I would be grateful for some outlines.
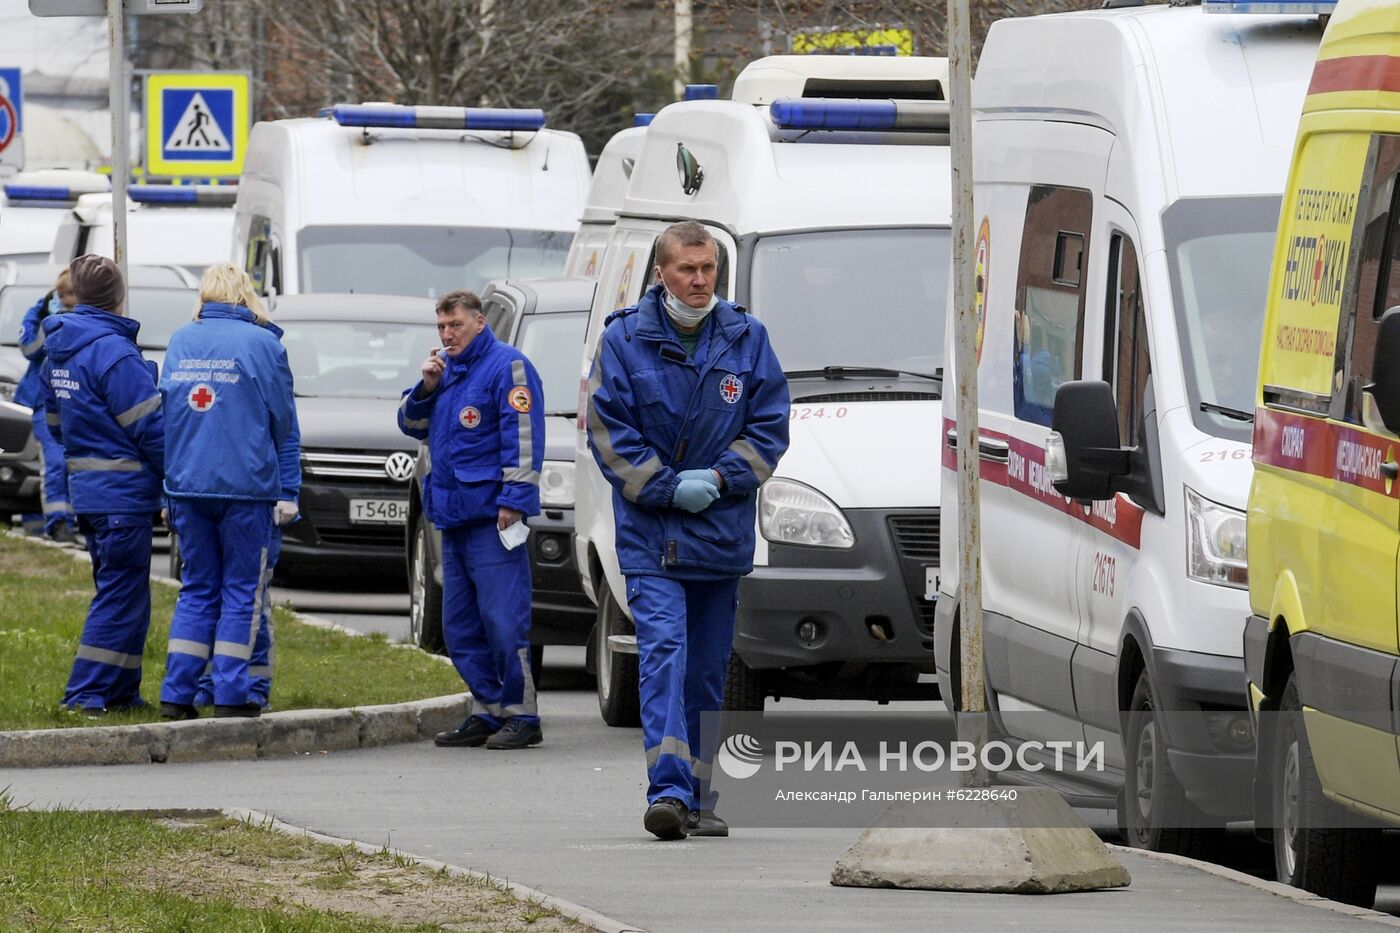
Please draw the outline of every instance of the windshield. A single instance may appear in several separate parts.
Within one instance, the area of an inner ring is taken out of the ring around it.
[[[327,226],[306,228],[299,233],[300,290],[305,293],[348,292],[435,298],[452,290],[467,289],[480,293],[491,278],[528,277],[561,274],[572,238],[572,233],[488,228],[407,225],[401,226]]]
[[[750,297],[752,313],[768,327],[774,349],[785,371],[820,370],[827,366],[874,367],[934,374],[943,365],[944,315],[950,267],[950,237],[948,229],[872,229],[813,232],[760,238],[753,255]]]
[[[282,342],[287,352],[296,394],[300,396],[325,397],[396,398],[419,380],[419,367],[429,351],[440,344],[433,325],[374,322],[309,321],[278,322],[285,332]]]
[[[534,365],[541,377],[546,414],[574,414],[576,410],[579,373],[579,361],[588,320],[588,312],[529,314],[522,319],[516,345]]]
[[[1204,433],[1248,443],[1253,432],[1250,422],[1218,410],[1222,408],[1253,414],[1264,313],[1281,197],[1249,197],[1180,200],[1165,211],[1162,219],[1189,400],[1193,422]],[[1203,405],[1217,410],[1202,410]]]
[[[192,319],[197,302],[197,292],[192,289],[134,288],[129,291],[128,304],[130,316],[142,323],[138,338],[139,345],[146,349],[164,349],[174,331]],[[11,286],[0,293],[0,344],[17,345],[24,313],[50,289],[44,286]]]

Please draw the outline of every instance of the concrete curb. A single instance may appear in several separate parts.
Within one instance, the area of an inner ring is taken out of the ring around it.
[[[206,719],[162,723],[0,732],[0,768],[22,768],[233,760],[351,750],[424,740],[461,722],[469,712],[470,698],[466,693],[395,704],[337,709],[296,710],[270,713],[251,719]]]
[[[505,880],[480,871],[425,858],[385,846],[375,846],[361,841],[328,835],[281,821],[264,812],[240,808],[227,808],[220,811],[231,819],[244,820],[291,835],[303,836],[320,842],[338,846],[352,846],[364,853],[373,855],[385,852],[411,859],[419,865],[435,871],[445,871],[451,875],[484,881],[522,901],[547,907],[600,933],[646,933],[642,928],[616,921],[590,909],[522,884]]]
[[[1175,864],[1251,887],[1298,903],[1360,919],[1370,920],[1400,929],[1400,919],[1385,912],[1343,904],[1276,881],[1268,881],[1234,869],[1180,855],[1106,843],[1109,849],[1116,852]]]
[[[253,719],[202,719],[179,722],[0,732],[0,768],[22,768],[232,760],[350,750],[423,740],[458,725],[470,711],[470,694],[464,693],[394,704],[334,709],[303,709],[268,713]],[[8,536],[70,554],[75,561],[91,562],[88,552],[8,531]],[[299,623],[357,637],[364,635],[332,622],[291,611]],[[152,582],[178,588],[178,582],[152,575]],[[450,665],[449,658],[427,655]],[[420,649],[391,643],[391,647]]]

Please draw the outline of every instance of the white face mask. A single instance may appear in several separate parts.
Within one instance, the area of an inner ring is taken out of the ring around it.
[[[675,323],[683,327],[692,328],[701,324],[717,304],[717,297],[712,294],[707,304],[702,308],[693,308],[671,294],[667,290],[664,297],[664,304],[668,314]]]

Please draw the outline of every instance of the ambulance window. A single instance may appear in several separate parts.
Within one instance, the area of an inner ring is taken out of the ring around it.
[[[1030,190],[1023,235],[1017,284],[1013,349],[1013,397],[1016,418],[1049,426],[1058,385],[1082,375],[1085,285],[1081,267],[1090,247],[1087,233],[1092,219],[1092,195],[1085,189],[1037,185]]]
[[[1120,442],[1123,446],[1137,446],[1140,440],[1145,388],[1151,372],[1148,335],[1136,252],[1132,241],[1122,234],[1114,234],[1109,258],[1104,373],[1114,387],[1118,410]]]
[[[1350,325],[1349,354],[1338,354],[1338,367],[1350,361],[1350,377],[1345,384],[1345,420],[1360,424],[1361,387],[1370,381],[1379,318],[1389,308],[1400,303],[1400,228],[1400,187],[1396,183],[1400,167],[1400,136],[1377,136],[1368,196],[1358,215],[1357,222],[1363,225],[1361,248],[1354,307],[1347,313]],[[1344,321],[1343,340],[1348,340]]]

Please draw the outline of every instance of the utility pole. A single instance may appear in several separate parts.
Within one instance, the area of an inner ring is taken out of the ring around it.
[[[690,77],[690,59],[692,43],[693,29],[692,0],[674,0],[674,66],[673,89],[674,99],[681,100]]]
[[[957,466],[961,710],[969,714],[958,721],[958,737],[976,745],[976,768],[963,774],[963,786],[987,786],[988,776],[981,754],[987,739],[983,652],[983,630],[980,555],[980,527],[978,373],[976,347],[977,315],[975,304],[971,92],[971,48],[968,0],[948,0],[952,185],[953,252],[957,434]]]
[[[125,48],[124,10],[122,0],[107,0],[109,35],[109,101],[112,125],[112,154],[111,197],[114,237],[113,257],[124,279],[127,280],[127,218],[126,199],[129,168],[129,123],[128,114],[130,91],[127,79]]]

